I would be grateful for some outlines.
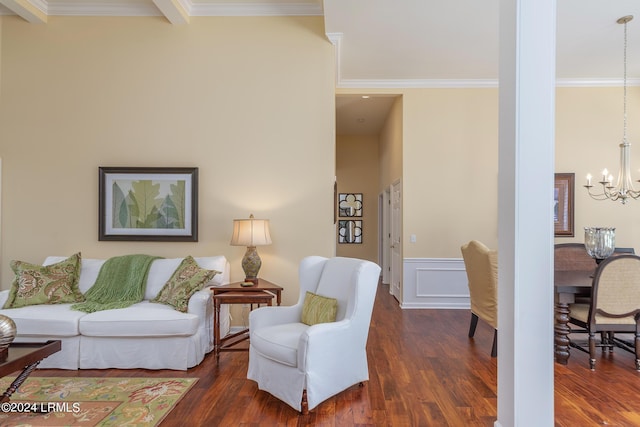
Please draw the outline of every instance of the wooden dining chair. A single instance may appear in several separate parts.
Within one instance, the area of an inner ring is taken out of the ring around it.
[[[479,318],[486,322],[494,328],[494,335],[491,354],[491,357],[497,357],[497,296],[498,274],[498,259],[496,250],[491,250],[481,242],[473,240],[461,247],[463,258],[468,279],[468,286],[470,294],[471,316],[469,332],[468,336],[471,338],[474,336],[477,324]]]
[[[595,370],[595,352],[598,345],[608,347],[616,346],[635,354],[635,366],[640,372],[640,257],[635,255],[623,254],[605,259],[596,270],[592,286],[592,295],[589,304],[579,303],[570,305],[569,323],[573,324],[585,329],[588,334],[588,348],[590,369]],[[631,333],[635,336],[633,343],[612,337],[614,333]],[[597,344],[594,335],[599,332],[611,332],[611,339]],[[572,343],[574,347],[587,352],[582,346]]]

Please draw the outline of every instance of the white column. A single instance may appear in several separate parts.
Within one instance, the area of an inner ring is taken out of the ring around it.
[[[498,419],[494,425],[503,427],[520,426],[542,427],[554,425],[553,324],[553,207],[555,84],[555,50],[556,0],[500,0],[499,179],[499,215],[498,370]]]

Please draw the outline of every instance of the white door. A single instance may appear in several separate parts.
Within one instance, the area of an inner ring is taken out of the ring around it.
[[[391,248],[390,229],[390,188],[388,188],[379,195],[379,204],[378,208],[379,214],[379,261],[382,271],[382,283],[386,285],[390,285],[390,252]]]
[[[391,277],[390,292],[398,301],[402,302],[402,248],[401,244],[402,226],[402,188],[401,181],[395,181],[391,187],[391,259]]]

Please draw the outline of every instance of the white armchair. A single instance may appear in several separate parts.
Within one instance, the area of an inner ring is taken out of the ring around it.
[[[249,317],[250,339],[248,378],[257,382],[260,389],[268,392],[297,410],[305,413],[330,397],[353,385],[369,379],[366,348],[371,316],[381,268],[373,262],[349,258],[327,258],[312,256],[303,259],[299,267],[300,297],[295,305],[287,307],[263,307],[252,311]],[[304,299],[307,291],[323,296],[338,299],[336,321],[309,326],[301,322]]]

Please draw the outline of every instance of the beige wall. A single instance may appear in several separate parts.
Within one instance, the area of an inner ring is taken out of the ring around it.
[[[557,238],[556,242],[584,241],[584,226],[616,226],[616,245],[623,247],[633,247],[640,253],[640,200],[630,201],[624,206],[620,202],[604,201],[594,201],[588,196],[585,187],[587,173],[592,173],[594,182],[601,177],[601,171],[606,167],[616,178],[619,167],[619,145],[622,141],[623,133],[623,88],[558,88],[556,98],[556,172],[574,172],[576,180],[575,197],[575,238]],[[628,140],[631,144],[631,170],[636,190],[640,189],[640,185],[637,181],[640,177],[640,100],[640,87],[630,87],[627,94]]]
[[[477,239],[497,248],[498,120],[498,89],[485,89],[405,89],[401,90],[339,89],[339,93],[402,94],[402,103],[389,116],[401,112],[402,118],[390,122],[401,123],[401,173],[403,181],[403,258],[460,258],[460,244],[472,239]],[[631,246],[640,252],[640,200],[623,205],[619,203],[593,201],[583,187],[587,172],[597,177],[605,166],[616,175],[619,168],[619,144],[622,138],[622,88],[558,88],[556,102],[556,171],[576,173],[575,204],[575,237],[554,239],[558,242],[583,241],[583,226],[616,226],[618,246]],[[631,168],[635,179],[640,179],[640,127],[634,118],[640,117],[640,88],[632,87],[628,89],[628,136],[632,146]],[[392,174],[384,166],[395,164],[381,146],[382,165],[381,170],[381,186],[388,186]],[[410,234],[416,234],[417,243],[409,243]]]
[[[297,263],[307,254],[332,255],[336,249],[332,210],[335,163],[334,49],[323,35],[322,18],[193,18],[189,25],[174,27],[161,18],[51,18],[46,25],[31,25],[14,16],[0,17],[0,157],[2,161],[2,287],[7,289],[11,276],[8,266],[11,258],[39,262],[48,254],[66,255],[80,250],[85,257],[104,257],[124,253],[144,252],[167,256],[226,254],[232,262],[233,279],[243,278],[239,263],[245,248],[229,247],[232,219],[250,214],[271,219],[273,245],[259,248],[264,264],[260,275],[285,285],[284,303],[292,303],[297,296]],[[420,89],[366,90],[370,93],[401,94],[380,137],[380,190],[401,173],[404,193],[404,242],[414,233],[418,242],[404,244],[404,258],[460,258],[459,245],[473,238],[497,247],[498,89]],[[200,170],[200,241],[196,243],[126,243],[97,241],[97,167],[114,166],[198,166]],[[581,186],[587,171],[595,175],[604,167],[618,171],[618,145],[622,136],[622,88],[558,88],[557,95],[556,171],[576,173],[576,238],[556,241],[582,241],[582,226],[607,225],[618,227],[618,245],[640,248],[640,200],[625,205],[590,200]],[[632,143],[640,142],[640,88],[629,88],[629,138]],[[640,145],[632,145],[632,169],[639,179]],[[338,93],[363,93],[363,89],[343,90]]]
[[[403,219],[404,257],[460,258],[460,245],[471,239],[478,239],[493,247],[497,247],[498,119],[498,90],[488,89],[414,89],[404,92],[403,187]],[[417,242],[408,244],[410,234],[415,234]]]
[[[397,96],[386,119],[379,136],[380,152],[380,172],[378,192],[380,193],[389,188],[391,184],[402,178],[402,168],[403,160],[402,156],[403,140],[403,105],[402,96]]]
[[[336,141],[336,172],[338,193],[363,193],[363,214],[361,218],[350,218],[338,217],[338,221],[346,219],[361,220],[363,225],[362,244],[337,244],[336,254],[340,256],[353,257],[378,262],[378,199],[379,159],[378,136],[356,136],[338,135]]]
[[[2,161],[2,288],[8,288],[12,275],[8,266],[11,258],[40,263],[46,255],[69,255],[80,250],[85,258],[106,257],[126,253],[149,253],[165,256],[225,254],[232,263],[232,280],[244,278],[240,264],[245,248],[229,246],[233,219],[254,215],[271,220],[273,245],[258,248],[264,263],[260,275],[285,286],[284,304],[292,304],[297,298],[297,266],[302,257],[313,254],[333,256],[335,245],[332,209],[335,153],[334,50],[325,37],[321,17],[230,17],[192,18],[189,25],[173,26],[160,17],[99,18],[93,17],[51,17],[46,25],[33,25],[13,16],[1,17],[0,154]],[[195,166],[199,168],[199,243],[101,242],[97,240],[98,166]]]

